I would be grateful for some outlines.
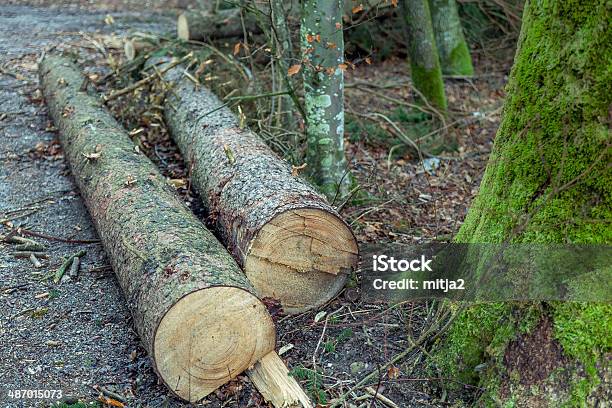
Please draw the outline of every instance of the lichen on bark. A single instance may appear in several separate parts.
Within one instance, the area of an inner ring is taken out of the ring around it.
[[[310,176],[328,198],[340,197],[347,194],[351,181],[344,150],[344,68],[344,46],[342,24],[342,1],[306,0],[302,2],[300,38],[302,57],[302,66],[307,126],[307,163]]]
[[[609,170],[610,156],[610,101],[609,85],[612,74],[610,66],[612,37],[609,27],[610,7],[606,1],[548,1],[529,1],[525,9],[522,28],[514,65],[509,80],[503,117],[479,192],[456,239],[460,242],[486,242],[611,244],[612,234],[609,224],[612,217],[612,176]],[[600,378],[610,374],[609,357],[612,350],[612,305],[603,303],[549,302],[516,304],[508,303],[473,306],[459,316],[446,337],[437,347],[433,361],[442,371],[464,381],[478,384],[486,390],[480,401],[483,405],[538,406],[592,406],[599,400],[605,400]],[[546,345],[550,351],[557,345],[561,353],[545,376],[530,375],[542,369],[532,360],[524,359],[520,352],[535,355]],[[510,365],[510,361],[524,361],[519,370]],[[549,333],[550,337],[532,333]],[[522,347],[514,347],[519,340]],[[524,378],[538,378],[530,382]]]
[[[474,72],[471,56],[463,32],[455,0],[429,0],[434,34],[437,48],[439,53],[442,72],[449,75],[464,75],[471,76]]]
[[[447,107],[447,103],[437,47],[435,42],[428,0],[402,0],[402,6],[408,42],[408,49],[411,67],[411,77],[414,85],[426,99],[438,109],[445,113]]]

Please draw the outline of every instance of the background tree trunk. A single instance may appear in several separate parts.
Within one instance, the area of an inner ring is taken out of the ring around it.
[[[215,13],[208,11],[187,11],[179,15],[177,22],[177,35],[180,39],[187,40],[191,40],[204,41],[212,38],[217,39],[232,37],[239,37],[243,35],[243,29],[240,10],[238,7],[233,9],[221,10]],[[245,25],[248,31],[252,33],[260,32],[254,18],[248,14],[245,14]]]
[[[446,112],[447,104],[437,48],[434,37],[428,0],[402,0],[401,6],[405,21],[408,44],[408,49],[411,66],[411,75],[414,85],[428,101],[442,112]]]
[[[509,80],[503,118],[479,192],[456,239],[460,242],[581,243],[611,244],[612,240],[611,219],[612,177],[610,171],[610,95],[609,91],[612,32],[609,27],[610,8],[605,1],[536,1],[527,3],[514,67]],[[543,304],[521,304],[503,303],[472,307],[458,317],[445,340],[438,348],[435,359],[441,370],[465,382],[478,383],[487,390],[482,399],[484,403],[501,405],[512,400],[516,406],[596,406],[610,400],[610,387],[601,380],[610,374],[609,356],[612,351],[612,305],[603,303],[552,302]],[[585,282],[575,290],[600,291],[603,285]]]
[[[456,0],[429,0],[434,34],[437,48],[439,53],[442,72],[449,75],[464,75],[471,76],[474,72],[471,56],[464,35],[459,17]]]
[[[306,0],[302,2],[301,28],[300,32],[305,104],[307,120],[307,157],[308,171],[314,181],[329,199],[333,199],[347,194],[351,183],[351,177],[347,166],[344,148],[344,79],[343,71],[347,68],[344,62],[344,46],[342,24],[343,1],[339,0],[326,1],[322,0]]]
[[[283,85],[293,95],[282,95],[278,97],[278,105],[277,126],[287,129],[291,129],[294,125],[293,117],[291,113],[294,103],[292,98],[297,98],[294,93],[295,87],[288,75],[288,68],[294,64],[293,49],[290,31],[288,26],[287,15],[282,0],[270,0],[271,33],[269,39],[273,51],[276,56],[277,68],[276,72],[277,82],[282,89]],[[271,91],[276,92],[281,89],[273,89]]]
[[[275,328],[266,308],[253,293],[253,288],[227,251],[179,200],[164,178],[147,158],[138,152],[127,134],[98,100],[82,90],[85,79],[73,64],[61,57],[46,56],[39,66],[40,80],[50,114],[59,130],[65,154],[132,313],[134,324],[159,376],[176,395],[191,402],[199,400],[249,367],[275,347]]]

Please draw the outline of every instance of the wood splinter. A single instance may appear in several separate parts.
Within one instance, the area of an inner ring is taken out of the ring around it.
[[[247,370],[247,374],[255,386],[267,402],[271,403],[276,408],[309,408],[313,407],[312,403],[301,387],[294,378],[290,375],[288,370],[283,361],[275,351],[272,351],[259,360],[253,367]]]

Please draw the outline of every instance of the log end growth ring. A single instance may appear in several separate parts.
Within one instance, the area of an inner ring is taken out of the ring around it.
[[[198,401],[251,366],[275,347],[275,328],[266,308],[257,297],[240,288],[227,286],[216,286],[190,293],[174,305],[163,317],[156,331],[154,345],[154,358],[158,373],[169,388],[179,397],[192,402]]]
[[[332,213],[314,208],[302,208],[282,212],[262,227],[253,240],[245,260],[244,268],[248,278],[262,298],[269,297],[279,300],[287,313],[299,313],[322,305],[335,296],[343,287],[349,272],[356,266],[358,258],[358,250],[355,238],[351,230],[342,220]]]

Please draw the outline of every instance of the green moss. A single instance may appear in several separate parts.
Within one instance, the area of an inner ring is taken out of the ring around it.
[[[590,377],[596,375],[596,364],[599,357],[604,353],[612,352],[612,304],[607,304],[572,302],[556,302],[552,304],[554,321],[555,336],[563,348],[565,354],[578,360],[583,364],[586,371]]]
[[[445,94],[444,81],[443,83],[440,67],[436,66],[436,68],[428,69],[415,63],[411,63],[411,77],[416,87],[423,95],[429,103],[445,112],[447,108],[447,102]]]
[[[462,75],[471,76],[474,74],[474,70],[470,53],[465,41],[458,44],[451,52],[449,58],[441,61],[443,73],[450,75]]]
[[[518,48],[508,85],[503,117],[479,192],[456,239],[460,242],[573,243],[609,244],[612,240],[609,222],[612,217],[612,174],[607,166],[611,162],[609,118],[610,97],[609,84],[612,77],[611,53],[612,32],[609,28],[610,10],[605,1],[542,1],[527,4]],[[448,356],[449,361],[441,366],[449,373],[476,381],[481,385],[493,383],[500,373],[499,368],[504,346],[521,331],[520,319],[526,308],[508,304],[504,306],[475,306],[461,316],[439,348],[438,356]],[[546,313],[553,323],[554,336],[559,342],[568,361],[567,369],[572,371],[568,406],[579,406],[599,383],[597,363],[611,347],[611,305],[552,302],[544,310],[534,306],[535,316]],[[489,368],[474,375],[473,368],[486,361]],[[463,360],[451,359],[452,351],[464,354]],[[496,391],[487,389],[492,396]]]
[[[471,307],[465,311],[458,317],[449,333],[434,355],[433,363],[444,372],[456,378],[461,382],[475,385],[479,383],[483,372],[490,372],[496,369],[495,365],[502,355],[508,343],[514,339],[517,333],[528,333],[536,326],[540,318],[540,305],[515,305],[508,303],[491,303]],[[492,390],[498,386],[494,380],[488,384],[487,389]]]

